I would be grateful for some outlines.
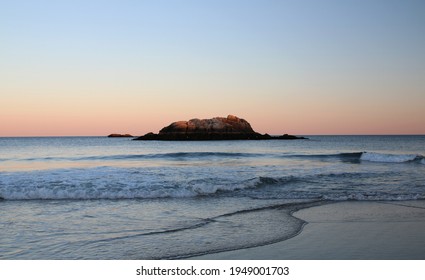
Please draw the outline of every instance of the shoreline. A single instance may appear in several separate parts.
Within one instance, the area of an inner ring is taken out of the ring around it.
[[[425,259],[425,212],[425,200],[413,200],[411,201],[346,201],[325,203],[318,206],[313,206],[296,210],[291,214],[295,217],[304,221],[301,231],[289,239],[275,243],[251,248],[209,254],[188,258],[192,260],[258,260],[271,259],[278,260],[282,259],[293,260],[356,260],[360,259],[371,260],[406,260],[411,259],[421,260]]]

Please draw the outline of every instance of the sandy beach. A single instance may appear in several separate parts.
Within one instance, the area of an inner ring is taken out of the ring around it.
[[[333,203],[305,209],[295,212],[294,216],[306,221],[306,225],[298,235],[290,239],[270,245],[200,256],[192,259],[232,259],[245,260],[254,259],[331,260],[354,260],[358,259],[369,260],[384,260],[425,259],[425,205],[425,201],[405,201],[359,202],[350,201]]]

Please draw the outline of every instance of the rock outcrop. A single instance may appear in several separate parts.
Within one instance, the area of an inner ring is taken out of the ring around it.
[[[135,137],[129,134],[111,134],[107,136],[110,137]]]
[[[134,139],[135,140],[169,140],[173,141],[184,140],[258,140],[281,139],[289,140],[294,139],[306,139],[304,138],[285,134],[281,136],[271,136],[267,134],[261,134],[254,131],[249,123],[245,120],[232,115],[226,117],[228,118],[218,117],[210,119],[192,119],[188,121],[181,121],[175,122],[164,128],[157,134],[152,133],[152,132]]]

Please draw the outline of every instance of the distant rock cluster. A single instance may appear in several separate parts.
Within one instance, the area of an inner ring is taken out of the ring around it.
[[[108,137],[135,137],[129,134],[114,134],[116,133],[108,135]]]
[[[222,117],[217,117],[210,119],[192,119],[188,121],[182,121],[174,122],[160,130],[159,134],[152,133],[152,132],[136,138],[133,140],[159,140],[180,141],[184,140],[188,141],[211,140],[261,140],[280,139],[284,140],[301,139],[306,139],[303,137],[299,137],[286,134],[279,136],[271,136],[267,134],[261,134],[254,131],[249,123],[245,120],[229,114],[226,118]]]

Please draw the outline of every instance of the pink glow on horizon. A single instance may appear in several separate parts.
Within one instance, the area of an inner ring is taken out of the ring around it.
[[[271,114],[266,112],[258,114],[253,113],[247,114],[231,112],[218,114],[205,114],[169,112],[165,113],[147,111],[138,113],[138,111],[122,112],[116,110],[109,112],[101,111],[96,113],[84,112],[77,114],[62,114],[58,112],[47,112],[41,113],[27,112],[13,115],[7,114],[0,114],[2,120],[0,136],[103,136],[112,133],[128,133],[134,135],[142,135],[149,132],[157,132],[163,127],[174,121],[187,120],[194,118],[208,118],[233,114],[245,119],[252,124],[253,129],[261,133],[268,133],[274,135],[278,135],[286,133],[297,135],[312,135],[331,134],[335,135],[360,134],[425,134],[421,121],[413,121],[409,118],[401,118],[395,115],[386,118],[382,117],[371,118],[367,115],[359,116],[323,114],[319,117],[296,112],[281,114]]]

